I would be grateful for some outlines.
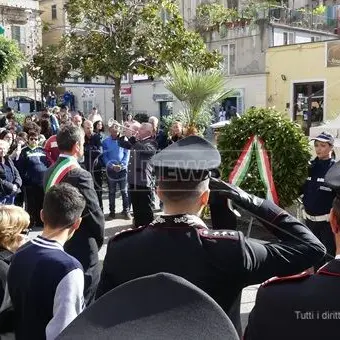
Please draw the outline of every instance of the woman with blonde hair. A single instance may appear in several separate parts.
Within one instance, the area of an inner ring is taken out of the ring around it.
[[[170,129],[170,136],[168,140],[168,145],[172,144],[183,138],[184,138],[184,129],[183,124],[179,121],[174,121]]]
[[[6,284],[7,274],[11,258],[15,251],[26,242],[26,239],[29,231],[28,228],[30,222],[30,218],[27,212],[23,208],[12,205],[1,205],[0,208],[0,303],[2,303]]]

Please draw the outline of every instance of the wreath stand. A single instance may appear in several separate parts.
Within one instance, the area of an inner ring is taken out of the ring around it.
[[[277,205],[279,202],[278,195],[276,189],[273,178],[269,157],[263,141],[259,136],[253,134],[248,140],[242,151],[240,156],[237,161],[236,164],[229,177],[229,182],[234,185],[239,186],[244,180],[248,172],[250,165],[252,157],[254,151],[256,155],[256,160],[262,183],[263,183],[266,190],[266,198],[273,201]],[[251,232],[254,220],[255,219],[251,216],[248,226],[246,238],[250,237]]]

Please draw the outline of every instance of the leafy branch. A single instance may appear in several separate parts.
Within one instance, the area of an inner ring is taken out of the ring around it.
[[[66,8],[73,33],[67,37],[70,47],[67,51],[78,66],[82,74],[89,76],[104,76],[114,79],[115,84],[114,91],[114,99],[116,119],[121,120],[121,113],[120,90],[122,76],[128,73],[137,74],[147,74],[152,77],[167,74],[166,63],[178,61],[189,67],[190,66],[206,68],[217,67],[221,60],[219,53],[215,51],[209,53],[199,33],[187,31],[179,11],[176,0],[115,0],[69,0]]]
[[[19,76],[24,65],[25,57],[21,51],[17,43],[13,40],[0,36],[0,84],[10,80],[14,79]]]
[[[165,80],[165,87],[173,93],[181,102],[184,109],[178,116],[181,121],[187,126],[189,133],[198,130],[205,130],[211,122],[212,116],[212,109],[215,104],[220,102],[225,98],[232,93],[232,90],[226,90],[226,84],[224,75],[222,71],[218,69],[199,70],[185,67],[178,63],[168,64],[169,76]]]

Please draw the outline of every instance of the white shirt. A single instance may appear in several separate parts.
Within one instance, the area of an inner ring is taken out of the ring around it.
[[[220,121],[225,121],[226,119],[226,111],[222,110],[224,111],[220,111],[219,114],[219,121],[222,122]]]

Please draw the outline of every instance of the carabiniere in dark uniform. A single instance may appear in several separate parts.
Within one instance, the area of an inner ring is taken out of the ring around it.
[[[196,136],[190,136],[171,145],[154,156],[150,162],[155,166],[159,193],[166,188],[177,188],[171,197],[183,197],[181,203],[163,200],[165,215],[159,216],[150,224],[134,230],[130,229],[116,234],[109,242],[102,273],[96,296],[97,298],[121,284],[136,278],[161,272],[167,272],[183,277],[209,294],[224,310],[233,322],[240,335],[241,333],[240,312],[240,295],[243,288],[248,285],[259,283],[275,275],[288,275],[300,272],[321,260],[325,253],[325,248],[317,238],[303,224],[288,213],[271,202],[248,194],[239,188],[216,179],[210,178],[210,190],[217,190],[224,194],[236,204],[254,214],[263,221],[264,225],[280,239],[280,244],[262,244],[245,238],[242,232],[226,230],[209,230],[203,221],[198,217],[203,207],[201,200],[205,197],[204,205],[208,203],[209,191],[209,169],[220,166],[220,154],[208,141]],[[194,191],[201,190],[196,202],[190,200],[189,188]],[[193,210],[197,204],[197,212]]]

